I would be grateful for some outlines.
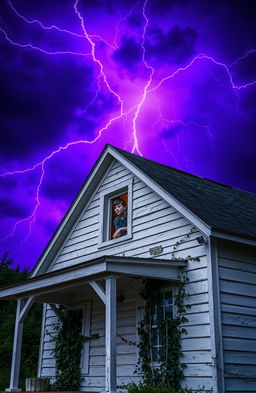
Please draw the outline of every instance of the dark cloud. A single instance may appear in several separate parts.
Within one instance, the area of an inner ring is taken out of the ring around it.
[[[109,114],[112,110],[120,108],[116,97],[112,94],[106,94],[98,93],[96,97],[93,101],[92,104],[88,106],[87,111],[86,111],[89,117],[93,117],[97,119],[98,122],[99,114],[102,118],[105,114]]]
[[[86,156],[84,155],[74,153],[74,149],[68,152],[62,157],[58,157],[58,160],[49,161],[47,165],[47,175],[45,176],[45,180],[41,190],[42,195],[53,201],[61,201],[61,200],[70,202],[75,196],[84,180],[85,176],[85,171],[78,171],[77,168],[83,166],[86,161]]]
[[[144,26],[145,22],[145,18],[140,14],[135,14],[137,15],[130,15],[127,19],[128,24],[132,27],[134,28],[138,28]]]
[[[233,78],[236,84],[236,80],[239,84],[245,84],[250,83],[255,80],[256,80],[256,48],[255,50],[246,54],[242,58],[238,59],[237,60],[231,67]]]
[[[146,57],[151,61],[159,63],[167,63],[173,65],[181,65],[185,63],[189,58],[195,54],[195,47],[197,35],[196,31],[191,28],[180,29],[177,25],[170,30],[165,34],[162,29],[158,28],[153,28],[149,29],[146,35],[145,50],[146,48]]]
[[[74,114],[79,107],[83,107],[88,104],[91,97],[90,90],[93,80],[92,70],[73,59],[67,57],[55,58],[49,58],[31,51],[25,51],[15,48],[11,49],[2,44],[3,49],[1,56],[2,63],[1,82],[1,94],[0,121],[2,154],[9,158],[17,156],[23,156],[45,150],[49,146],[55,146],[65,135],[67,125],[74,121]]]
[[[118,49],[113,52],[113,59],[127,69],[131,71],[135,71],[137,66],[142,60],[143,53],[141,45],[141,40],[136,37],[122,37],[121,43]]]
[[[95,43],[95,54],[101,63],[112,89],[122,96],[125,115],[105,129],[95,144],[81,144],[62,151],[47,160],[42,184],[39,191],[40,206],[32,226],[32,233],[21,250],[19,240],[28,237],[28,222],[20,224],[12,237],[0,244],[1,250],[11,248],[20,262],[33,265],[82,183],[105,143],[109,142],[131,151],[134,143],[134,111],[127,113],[132,106],[141,103],[136,122],[136,134],[142,155],[160,162],[229,184],[255,191],[256,101],[256,85],[245,89],[233,90],[227,68],[205,59],[197,61],[185,71],[166,81],[148,95],[142,104],[141,95],[150,72],[143,62],[143,28],[148,23],[144,41],[146,61],[155,68],[151,87],[155,86],[173,70],[188,64],[197,53],[205,53],[229,68],[235,85],[256,81],[255,52],[245,53],[251,49],[256,50],[256,0],[209,0],[151,0],[147,2],[106,0],[79,0],[78,7],[84,19],[85,26]],[[0,117],[1,142],[0,161],[0,172],[31,167],[59,147],[78,140],[92,140],[111,118],[119,113],[121,103],[108,91],[99,63],[90,56],[47,55],[34,50],[15,47],[0,33],[1,100]],[[39,167],[34,172],[1,178],[0,190],[1,232],[4,236],[12,232],[14,221],[30,216],[36,204],[36,192],[43,169]],[[17,16],[5,0],[1,9],[0,25],[15,42],[35,44],[45,50],[67,50],[88,53],[90,45],[86,39],[54,31],[46,31],[36,24],[29,24]],[[38,19],[48,26],[53,24],[83,35],[81,21],[74,10],[72,1],[55,0],[35,1],[20,0],[13,3],[28,19]]]
[[[149,3],[148,7],[150,11],[153,15],[162,16],[166,15],[169,12],[177,5],[182,6],[182,5],[187,3],[189,1],[187,0],[160,0],[162,1],[156,0],[151,0]]]
[[[23,201],[16,200],[6,196],[7,197],[0,197],[0,218],[3,218],[7,216],[12,217],[19,218],[23,218],[30,214],[30,207],[25,205],[24,205]]]

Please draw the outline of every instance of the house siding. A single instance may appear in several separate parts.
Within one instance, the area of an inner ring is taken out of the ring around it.
[[[256,392],[256,284],[256,260],[255,247],[241,245],[237,246],[231,243],[225,242],[219,242],[218,249],[218,257],[220,284],[221,317],[222,323],[224,362],[225,391],[229,393],[246,392]]]
[[[71,232],[67,237],[66,241],[56,258],[51,268],[52,271],[89,260],[104,255],[109,255],[137,257],[152,257],[149,252],[150,247],[161,245],[164,252],[154,258],[168,259],[175,258],[199,257],[200,261],[190,260],[184,272],[189,280],[186,286],[186,291],[189,295],[185,300],[185,304],[189,306],[186,314],[187,322],[183,324],[187,332],[183,336],[181,342],[183,355],[181,361],[187,365],[184,371],[185,378],[182,384],[196,390],[212,391],[211,347],[209,317],[209,303],[207,273],[207,245],[199,245],[195,238],[202,235],[192,224],[144,183],[123,166],[116,161],[112,166],[98,188]],[[98,247],[99,242],[100,216],[100,198],[102,193],[113,187],[118,187],[119,182],[133,179],[132,239],[103,249]],[[96,390],[104,387],[105,377],[104,306],[96,296],[92,300],[91,333],[100,332],[101,338],[90,343],[90,357],[89,361],[90,373],[83,382],[83,390]],[[130,341],[136,338],[136,311],[137,295],[131,292],[128,300],[121,304],[117,316],[117,324],[120,334],[125,334]],[[118,337],[118,385],[126,384],[132,378],[135,382],[139,377],[133,375],[136,351],[133,347],[126,344]],[[50,343],[45,335],[41,375],[54,375],[54,364],[49,355],[49,349]],[[47,326],[53,326],[52,312],[48,310],[46,314]],[[129,294],[129,285],[124,292]]]

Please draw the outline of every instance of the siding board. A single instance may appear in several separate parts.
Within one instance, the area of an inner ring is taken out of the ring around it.
[[[256,328],[256,267],[255,248],[243,245],[231,247],[230,243],[221,241],[219,245],[219,263],[220,279],[222,327],[223,333],[224,365],[225,382],[226,392],[230,393],[251,392],[256,392]]]
[[[177,258],[200,257],[200,262],[189,260],[186,271],[189,282],[186,286],[186,290],[190,295],[185,299],[185,303],[191,306],[187,311],[188,322],[184,323],[187,333],[181,338],[181,345],[184,352],[183,361],[187,363],[185,382],[188,386],[196,390],[204,386],[210,390],[212,372],[211,368],[210,337],[208,306],[207,259],[207,246],[201,245],[195,240],[200,234],[189,221],[163,200],[145,184],[120,164],[115,161],[101,184],[68,237],[53,265],[52,270],[69,266],[104,255],[120,255],[140,257],[150,257],[149,249],[160,244],[163,248],[163,252],[154,258],[164,258],[168,259]],[[101,220],[100,213],[100,194],[120,185],[120,179],[127,180],[133,178],[133,210],[132,214],[133,238],[125,242],[98,249],[98,238]],[[83,381],[83,389],[88,391],[104,387],[105,381],[105,327],[104,316],[105,310],[103,305],[96,295],[92,297],[91,324],[91,334],[100,333],[100,338],[90,342],[89,368],[90,372]],[[136,307],[136,291],[129,286],[124,279],[123,289],[125,296],[125,302],[118,304],[117,317],[117,333],[127,340],[136,341],[136,326],[137,322]],[[139,381],[140,377],[133,375],[137,357],[137,346],[129,345],[118,336],[117,341],[118,379],[118,385]],[[51,358],[51,350],[54,344],[44,338],[42,375],[55,375],[54,363]],[[51,332],[54,328],[54,314],[48,309],[47,316],[47,325]]]

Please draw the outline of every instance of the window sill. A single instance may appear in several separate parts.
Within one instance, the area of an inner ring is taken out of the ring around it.
[[[118,244],[122,243],[130,239],[132,239],[132,234],[128,234],[126,235],[116,239],[111,239],[107,241],[102,242],[98,244],[98,248],[105,248],[117,245]]]

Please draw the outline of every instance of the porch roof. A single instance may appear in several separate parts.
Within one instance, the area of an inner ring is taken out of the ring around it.
[[[0,300],[13,300],[34,295],[39,297],[37,301],[48,302],[48,294],[65,289],[76,287],[92,280],[101,279],[110,275],[122,275],[146,277],[171,281],[180,281],[180,269],[186,265],[187,261],[179,261],[162,259],[148,258],[141,258],[114,256],[104,256],[99,258],[36,276],[12,285],[0,288]]]

